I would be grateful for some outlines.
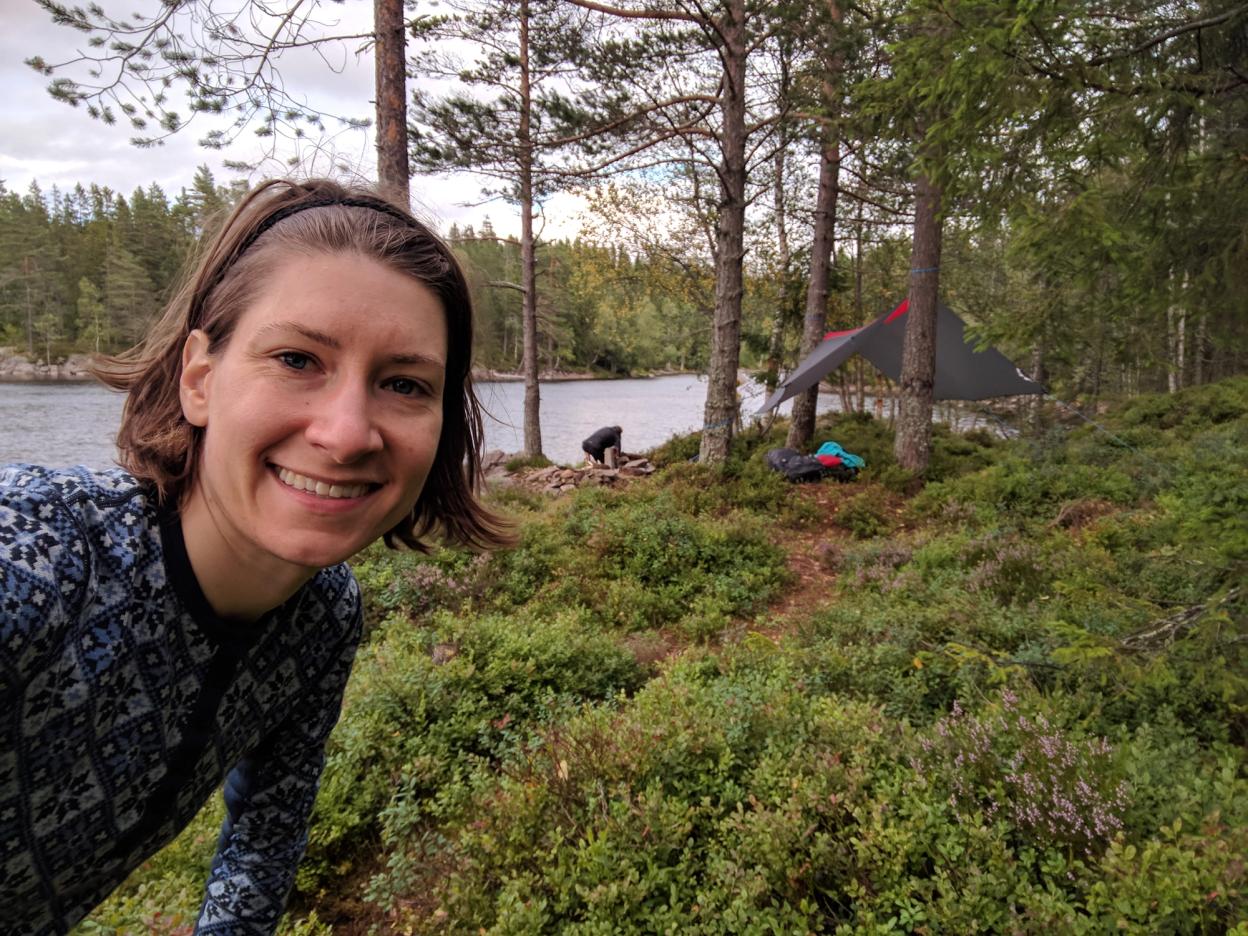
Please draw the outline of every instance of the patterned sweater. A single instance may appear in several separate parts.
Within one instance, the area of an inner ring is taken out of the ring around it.
[[[0,933],[10,936],[64,933],[110,893],[133,869],[176,836],[223,781],[227,812],[196,933],[267,934],[275,930],[306,842],[306,827],[324,760],[324,742],[335,723],[360,632],[361,606],[358,588],[345,564],[324,570],[281,606],[245,627],[216,618],[192,574],[177,515],[157,509],[152,491],[123,471],[55,470],[19,465],[0,468]]]

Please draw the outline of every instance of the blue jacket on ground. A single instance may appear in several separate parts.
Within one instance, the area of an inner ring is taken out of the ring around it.
[[[224,780],[227,810],[196,933],[271,934],[278,925],[304,846],[328,736],[336,720],[362,626],[359,589],[345,564],[323,570],[285,603],[250,625],[227,622],[214,615],[191,570],[176,513],[157,507],[153,491],[122,470],[48,469],[20,465],[0,467],[0,934],[30,936],[65,933],[110,893],[133,869],[175,837]]]

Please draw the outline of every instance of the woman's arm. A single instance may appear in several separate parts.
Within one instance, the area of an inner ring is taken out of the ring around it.
[[[360,629],[358,602],[351,634],[339,655],[323,674],[312,691],[260,748],[247,755],[226,778],[224,793],[227,811],[195,933],[268,936],[277,928],[307,841],[307,826],[325,759],[325,743],[339,715],[342,695],[352,663]]]

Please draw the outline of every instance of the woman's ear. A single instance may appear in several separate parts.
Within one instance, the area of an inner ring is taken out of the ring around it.
[[[193,425],[202,428],[208,423],[208,394],[213,363],[209,350],[210,341],[204,330],[196,329],[188,335],[182,351],[182,367],[179,385],[180,400],[184,416]]]

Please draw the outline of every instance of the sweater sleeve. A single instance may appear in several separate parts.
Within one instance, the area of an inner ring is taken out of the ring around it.
[[[56,493],[38,475],[14,466],[0,470],[0,699],[5,702],[34,675],[43,671],[59,650],[59,638],[78,618],[89,578],[89,553],[83,532]]]
[[[226,813],[195,934],[228,934],[232,936],[267,936],[276,930],[307,841],[307,827],[325,760],[325,744],[340,712],[343,691],[351,668],[360,631],[360,606],[357,598],[349,637],[341,651],[297,707],[260,747],[245,757],[227,776],[224,787]]]

